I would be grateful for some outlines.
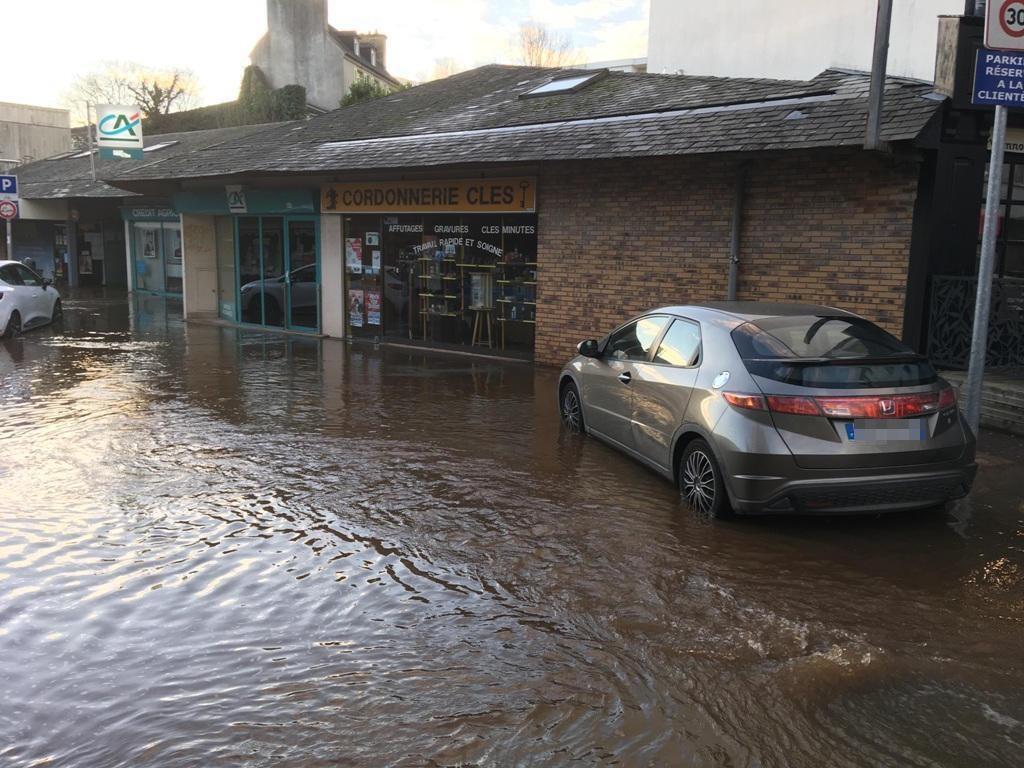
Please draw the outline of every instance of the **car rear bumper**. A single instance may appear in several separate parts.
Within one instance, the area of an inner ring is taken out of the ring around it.
[[[974,462],[966,462],[959,466],[938,471],[924,471],[856,477],[845,476],[822,478],[787,480],[776,477],[734,476],[730,478],[732,489],[732,506],[739,514],[850,514],[891,512],[935,506],[968,495],[978,467]]]

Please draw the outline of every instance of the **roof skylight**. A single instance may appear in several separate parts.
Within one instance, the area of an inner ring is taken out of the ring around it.
[[[178,144],[178,141],[169,141],[143,147],[143,153],[148,152],[155,151]]]
[[[595,80],[606,74],[608,70],[598,70],[584,74],[576,74],[553,79],[520,95],[520,98],[525,98],[577,92]]]

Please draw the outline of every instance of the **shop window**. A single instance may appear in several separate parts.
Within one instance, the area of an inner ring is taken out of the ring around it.
[[[1001,174],[1001,197],[997,215],[996,268],[996,276],[1024,277],[1024,155],[1008,155]],[[988,169],[986,169],[977,242],[977,257],[980,258],[980,253],[984,219],[984,205],[987,194]]]
[[[344,237],[348,334],[354,337],[378,337],[447,346],[471,346],[525,355],[533,352],[537,299],[536,216],[528,215],[461,216],[453,215],[419,216],[347,216]]]
[[[183,275],[181,230],[179,222],[133,221],[130,228],[131,249],[134,271],[134,290],[163,294],[181,295],[183,291]],[[89,247],[95,257],[100,245],[98,241]],[[85,273],[80,265],[80,274]]]
[[[242,322],[303,330],[317,330],[319,326],[319,271],[316,223],[312,218],[274,216],[252,217],[237,218],[238,290],[238,315]]]
[[[164,262],[161,252],[161,224],[157,222],[132,222],[132,242],[135,266],[135,286],[137,290],[159,293],[164,291],[165,281]]]

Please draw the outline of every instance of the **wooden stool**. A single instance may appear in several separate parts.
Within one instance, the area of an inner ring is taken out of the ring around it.
[[[483,345],[484,330],[486,330],[486,344],[488,348],[493,348],[492,331],[492,307],[476,306],[469,308],[475,313],[472,336],[471,345]]]

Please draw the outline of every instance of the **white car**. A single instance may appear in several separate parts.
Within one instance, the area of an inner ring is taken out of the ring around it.
[[[21,263],[13,261],[0,261],[0,327],[3,337],[7,338],[18,335],[24,330],[43,325],[59,320],[62,316],[61,298],[59,293],[48,281]]]

